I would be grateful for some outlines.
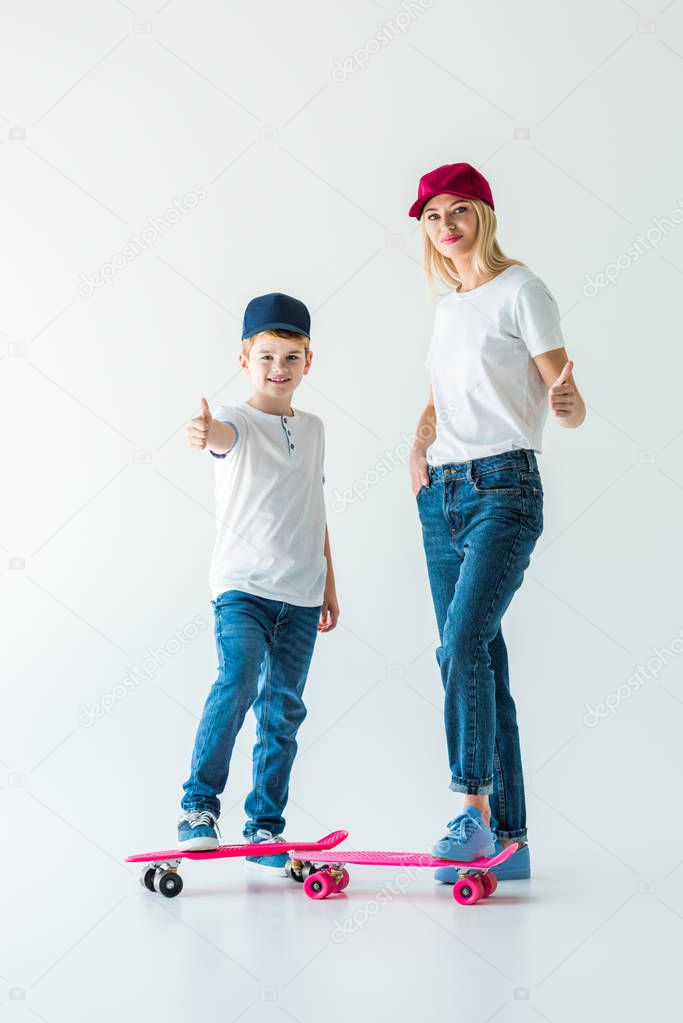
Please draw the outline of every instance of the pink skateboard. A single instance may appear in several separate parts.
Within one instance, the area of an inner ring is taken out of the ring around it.
[[[512,842],[496,856],[467,862],[441,859],[425,853],[377,851],[355,851],[335,850],[333,857],[314,857],[314,862],[299,869],[298,865],[302,858],[311,859],[307,854],[310,850],[293,848],[290,854],[291,869],[303,872],[304,890],[311,899],[323,899],[346,888],[349,882],[349,874],[344,864],[434,868],[446,866],[455,867],[459,874],[459,880],[453,885],[453,898],[462,905],[470,905],[493,894],[497,887],[497,877],[489,869],[509,859],[516,852],[518,845]]]
[[[251,855],[263,855],[280,854],[297,848],[302,871],[311,865],[309,854],[328,851],[345,840],[349,833],[344,830],[337,830],[312,843],[271,842],[224,845],[212,850],[203,851],[176,849],[137,854],[125,858],[125,862],[149,864],[143,871],[140,878],[141,884],[149,890],[159,892],[167,898],[175,897],[182,891],[183,885],[182,879],[178,873],[178,867],[182,859],[204,860],[245,857]],[[291,870],[291,862],[287,862],[287,874],[293,879],[303,881],[304,877],[295,875]]]

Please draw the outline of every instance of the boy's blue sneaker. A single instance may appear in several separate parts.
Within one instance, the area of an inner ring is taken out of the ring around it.
[[[183,811],[178,818],[178,834],[179,848],[196,851],[216,849],[219,845],[217,818],[211,811],[205,810],[199,811]]]
[[[248,865],[257,867],[261,870],[273,875],[287,877],[285,867],[289,859],[288,853],[284,853],[259,856],[249,856],[245,858]],[[284,843],[284,839],[280,836],[274,836],[271,832],[264,829],[258,829],[257,831],[245,837],[248,842],[257,843]]]
[[[491,868],[491,872],[495,874],[499,881],[508,880],[527,879],[531,877],[529,848],[526,844],[520,848],[508,859],[498,866]],[[435,880],[447,884],[453,884],[457,881],[459,876],[457,868],[451,867],[442,867],[435,870]],[[496,839],[495,846],[495,856],[503,850],[502,844]]]
[[[432,854],[439,858],[465,861],[494,856],[495,837],[492,831],[482,820],[480,809],[470,806],[447,825],[447,832],[432,848]]]

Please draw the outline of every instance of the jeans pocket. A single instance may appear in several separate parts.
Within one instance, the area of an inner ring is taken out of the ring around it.
[[[508,465],[480,473],[473,477],[474,490],[479,494],[497,496],[504,495],[521,496],[522,490],[522,483],[520,470],[516,466]]]
[[[530,470],[521,474],[521,478],[522,482],[530,485],[534,492],[543,495],[543,488],[540,473],[536,470]]]
[[[543,507],[544,495],[541,482],[538,473],[528,473],[523,477],[524,499],[524,503],[527,514],[536,522],[540,533],[543,528]]]

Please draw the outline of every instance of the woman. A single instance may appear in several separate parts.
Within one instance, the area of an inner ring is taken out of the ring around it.
[[[436,652],[445,692],[445,722],[452,790],[464,793],[463,812],[453,819],[432,851],[441,858],[467,861],[494,854],[512,841],[522,847],[496,871],[499,878],[530,877],[522,764],[514,702],[509,689],[507,652],[501,629],[502,618],[520,584],[543,526],[543,490],[536,458],[548,409],[563,427],[578,427],[585,419],[585,405],[575,385],[560,328],[558,306],[544,283],[520,261],[506,258],[497,242],[493,197],[487,180],[467,163],[439,167],[423,177],[409,215],[418,218],[424,242],[424,263],[430,285],[436,278],[452,289],[437,305],[433,335],[425,364],[431,373],[430,399],[419,421],[410,462],[413,493],[416,497],[440,642]],[[455,868],[441,868],[435,876],[444,882],[458,880]]]

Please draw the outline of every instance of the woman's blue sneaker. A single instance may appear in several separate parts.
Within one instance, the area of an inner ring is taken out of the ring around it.
[[[494,856],[495,837],[489,826],[485,825],[482,819],[480,809],[470,806],[447,825],[447,832],[432,848],[432,854],[438,858],[465,861]]]
[[[216,849],[219,845],[217,818],[211,811],[205,810],[183,812],[178,817],[178,839],[180,848],[193,851],[210,850]]]
[[[499,865],[490,869],[499,881],[508,880],[529,879],[531,875],[530,866],[530,856],[528,844],[520,848],[508,859]],[[457,868],[449,867],[443,867],[435,869],[435,880],[447,884],[453,884],[457,881],[459,876]],[[495,855],[501,852],[504,848],[500,842],[495,841]]]
[[[280,854],[274,854],[259,856],[246,856],[246,863],[276,876],[287,877],[285,867],[289,858],[287,852]],[[284,839],[279,836],[274,836],[271,832],[264,829],[258,829],[257,831],[245,836],[246,840],[253,843],[284,843]]]

